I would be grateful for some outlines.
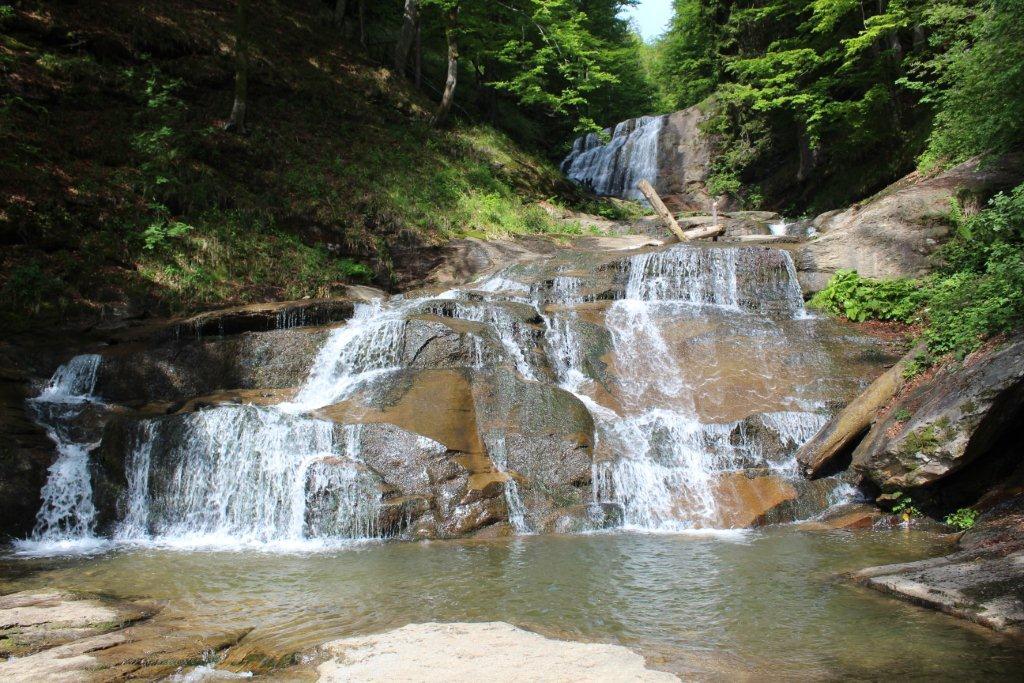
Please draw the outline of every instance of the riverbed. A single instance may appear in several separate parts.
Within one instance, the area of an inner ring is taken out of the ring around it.
[[[243,643],[269,653],[311,652],[325,641],[431,621],[503,621],[556,638],[624,645],[646,656],[649,667],[703,680],[734,679],[1015,679],[1024,661],[1022,644],[944,615],[898,602],[848,582],[840,575],[866,566],[919,559],[947,551],[948,539],[922,532],[896,531],[821,532],[790,525],[753,531],[697,534],[600,533],[578,536],[536,535],[493,540],[359,543],[317,552],[206,551],[137,546],[112,547],[91,555],[24,557],[7,550],[0,561],[0,591],[63,588],[166,601],[160,619],[176,619],[194,629],[254,627]]]

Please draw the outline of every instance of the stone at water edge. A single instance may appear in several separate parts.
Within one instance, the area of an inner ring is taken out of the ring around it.
[[[1020,421],[1024,413],[1024,338],[1018,338],[1000,349],[980,351],[961,363],[946,365],[930,380],[916,387],[900,398],[884,419],[876,423],[854,452],[851,466],[887,492],[900,491],[934,485],[961,471],[980,478],[973,486],[984,490],[994,482],[984,480],[987,476],[998,479],[1000,470],[1014,468],[1020,460]],[[899,420],[906,412],[912,417],[904,423]],[[973,463],[972,471],[966,472],[965,467]]]
[[[358,681],[362,682],[407,681],[461,683],[531,681],[539,683],[565,683],[582,681],[663,683],[678,682],[680,678],[668,673],[646,669],[643,657],[621,646],[553,640],[502,622],[485,623],[435,623],[413,624],[385,633],[330,642],[323,647],[329,659],[318,666],[319,680],[326,682]]]

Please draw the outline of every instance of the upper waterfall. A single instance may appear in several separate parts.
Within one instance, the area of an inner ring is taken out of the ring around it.
[[[582,184],[598,195],[637,199],[643,199],[637,185],[641,179],[654,183],[658,175],[659,138],[665,121],[665,116],[648,116],[621,122],[603,134],[611,137],[605,140],[598,134],[592,133],[576,139],[571,152],[562,163],[562,170],[569,178]]]

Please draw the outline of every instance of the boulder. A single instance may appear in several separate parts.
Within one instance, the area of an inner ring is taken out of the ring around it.
[[[764,475],[742,472],[728,472],[720,475],[716,485],[715,499],[718,505],[718,526],[722,528],[747,528],[784,520],[772,518],[778,507],[794,502],[797,498],[797,490],[789,481],[778,475]]]
[[[706,185],[714,152],[713,140],[700,129],[712,112],[711,107],[701,104],[666,115],[658,141],[658,170],[654,186],[671,210],[679,211],[695,210],[708,211],[713,201],[707,190]]]
[[[597,681],[678,682],[679,678],[671,674],[646,668],[643,657],[621,646],[553,640],[502,622],[485,623],[437,623],[411,624],[389,632],[328,642],[323,647],[324,661],[317,666],[319,681],[470,681],[485,680],[501,683],[526,680],[548,683],[564,681]]]
[[[870,529],[883,518],[883,513],[875,506],[862,503],[847,503],[849,504],[838,505],[828,510],[822,515],[802,524],[801,528],[817,530],[851,530]]]
[[[976,158],[934,176],[925,177],[915,171],[876,195],[843,211],[823,214],[814,220],[814,227],[821,235],[809,242],[800,250],[797,265],[804,292],[814,292],[823,288],[838,269],[854,269],[864,276],[875,278],[918,277],[927,273],[930,267],[929,257],[950,233],[951,225],[948,218],[954,197],[971,204],[1019,184],[1024,176],[1024,156],[1008,156],[984,165]]]
[[[1024,411],[1024,338],[1018,338],[1000,348],[981,350],[960,363],[952,363],[944,367],[930,380],[915,387],[900,398],[886,416],[877,422],[853,453],[851,466],[886,492],[936,486],[940,482],[944,483],[971,464],[971,476],[987,473],[992,479],[976,482],[982,489],[1002,478],[996,474],[999,469],[1013,470],[1020,462],[1021,433],[1019,428]]]

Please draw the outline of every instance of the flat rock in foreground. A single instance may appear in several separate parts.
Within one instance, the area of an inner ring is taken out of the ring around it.
[[[331,659],[318,666],[320,681],[424,681],[467,682],[488,681],[492,683],[528,680],[548,683],[575,681],[625,682],[629,681],[662,682],[679,681],[675,675],[647,669],[641,656],[621,646],[560,641],[549,639],[502,622],[486,623],[435,623],[413,624],[381,634],[334,641],[324,646]]]

